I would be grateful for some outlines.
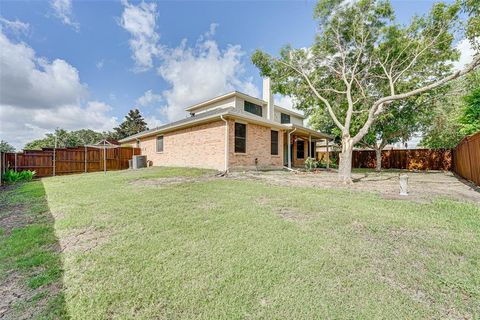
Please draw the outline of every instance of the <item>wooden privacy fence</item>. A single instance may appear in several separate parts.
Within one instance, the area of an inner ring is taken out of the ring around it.
[[[128,160],[132,159],[133,155],[140,155],[140,148],[122,147],[106,148],[105,150],[101,147],[76,147],[74,148],[61,148],[53,149],[45,148],[41,150],[24,150],[23,153],[4,153],[2,159],[2,169],[10,168],[16,171],[29,170],[36,171],[36,177],[41,177],[68,174],[90,172],[103,171],[105,167],[106,171],[128,169]]]
[[[427,170],[451,170],[452,166],[452,151],[449,149],[412,149],[408,150],[386,150],[382,151],[382,168],[387,169]],[[376,155],[374,150],[354,150],[352,157],[352,164],[353,168],[375,168],[376,164]],[[338,152],[334,152],[335,158],[338,166]],[[323,153],[320,153],[317,157],[323,157]]]
[[[468,180],[473,181],[476,185],[480,185],[480,132],[479,132],[471,136],[465,137],[453,150],[453,171],[462,177]]]

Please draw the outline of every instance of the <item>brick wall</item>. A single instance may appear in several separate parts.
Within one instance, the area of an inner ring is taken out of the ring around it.
[[[207,168],[219,170],[224,170],[224,135],[225,125],[223,121],[216,121],[211,123],[200,125],[163,134],[164,138],[164,150],[161,154],[156,152],[156,140],[157,136],[153,136],[140,139],[141,143],[140,146],[142,155],[147,155],[147,160],[152,161],[154,166],[169,166],[192,167]],[[131,145],[135,145],[134,141]]]
[[[148,160],[155,166],[175,166],[209,168],[219,170],[224,170],[224,140],[225,124],[222,120],[163,134],[164,138],[164,150],[161,154],[156,152],[156,136],[141,138],[140,148],[142,155],[146,155]],[[229,126],[229,169],[255,169],[255,159],[258,158],[258,168],[281,168],[283,164],[283,144],[284,134],[280,129],[279,136],[278,155],[271,155],[271,128],[249,123],[247,123],[247,149],[245,154],[238,154],[234,152],[234,120],[228,120]],[[132,146],[137,145],[133,141]]]
[[[233,169],[242,169],[240,168],[250,169],[255,168],[255,159],[258,159],[258,168],[281,168],[283,165],[283,132],[279,130],[279,136],[278,155],[271,155],[271,128],[249,123],[247,123],[246,154],[235,153],[234,142],[234,120],[229,120],[229,166]]]

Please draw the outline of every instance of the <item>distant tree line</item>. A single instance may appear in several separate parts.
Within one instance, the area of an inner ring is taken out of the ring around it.
[[[94,144],[104,139],[113,140],[119,140],[129,136],[143,131],[148,130],[146,122],[138,109],[131,109],[128,113],[122,123],[111,131],[98,132],[90,129],[84,129],[73,131],[68,131],[59,127],[52,133],[47,133],[44,138],[34,140],[27,143],[23,148],[27,150],[38,150],[44,148],[51,148],[55,147],[55,143],[57,148],[72,147]],[[6,141],[1,140],[0,145],[0,151],[5,152],[14,152],[15,148]]]

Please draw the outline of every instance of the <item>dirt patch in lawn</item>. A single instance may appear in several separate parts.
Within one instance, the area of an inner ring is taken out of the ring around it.
[[[269,184],[293,187],[309,187],[330,188],[360,191],[374,192],[386,199],[401,200],[408,200],[423,203],[431,202],[435,198],[448,198],[461,201],[467,201],[476,203],[480,203],[480,195],[479,188],[471,184],[449,172],[402,172],[408,174],[408,184],[409,196],[399,196],[399,171],[384,171],[379,173],[373,172],[357,173],[353,173],[352,177],[354,182],[350,185],[346,185],[338,181],[336,171],[320,171],[316,173],[308,173],[302,172],[296,173],[285,171],[271,171],[267,172],[253,171],[249,172],[233,172],[228,175],[227,179],[235,179],[261,181]]]
[[[192,183],[203,182],[211,180],[217,178],[216,176],[208,175],[193,177],[181,177],[183,176],[173,177],[156,178],[150,179],[140,179],[131,181],[130,184],[138,186],[169,186],[181,184],[186,183]]]
[[[25,206],[19,205],[11,205],[6,208],[6,210],[1,210],[9,213],[6,215],[0,216],[0,226],[3,230],[5,235],[10,235],[13,229],[22,227],[27,225],[33,221],[32,216],[26,215],[23,211]]]
[[[270,208],[282,218],[288,221],[301,222],[307,221],[310,219],[309,215],[302,213],[298,209],[289,207],[281,207],[275,206],[273,200],[267,197],[259,197],[254,201],[258,204]]]
[[[95,227],[89,226],[81,229],[77,229],[70,233],[65,236],[61,237],[60,242],[61,252],[81,251],[89,251],[106,242],[107,238],[107,233],[103,230],[96,229]]]
[[[59,284],[53,284],[33,290],[29,288],[25,285],[26,281],[26,277],[17,272],[11,272],[7,277],[0,287],[0,319],[30,319],[38,317],[41,314],[48,302],[49,298],[56,296],[61,293],[61,288]]]

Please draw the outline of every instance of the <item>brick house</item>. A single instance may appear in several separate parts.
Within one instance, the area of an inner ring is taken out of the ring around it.
[[[139,133],[120,140],[121,144],[128,144],[140,148],[143,155],[156,166],[176,166],[209,168],[219,170],[242,169],[278,169],[284,166],[293,167],[303,166],[306,158],[315,156],[315,145],[318,140],[331,139],[331,136],[303,127],[304,116],[296,112],[274,105],[273,95],[270,88],[270,79],[263,79],[263,100],[236,91],[196,104],[185,109],[191,115],[187,118]]]

